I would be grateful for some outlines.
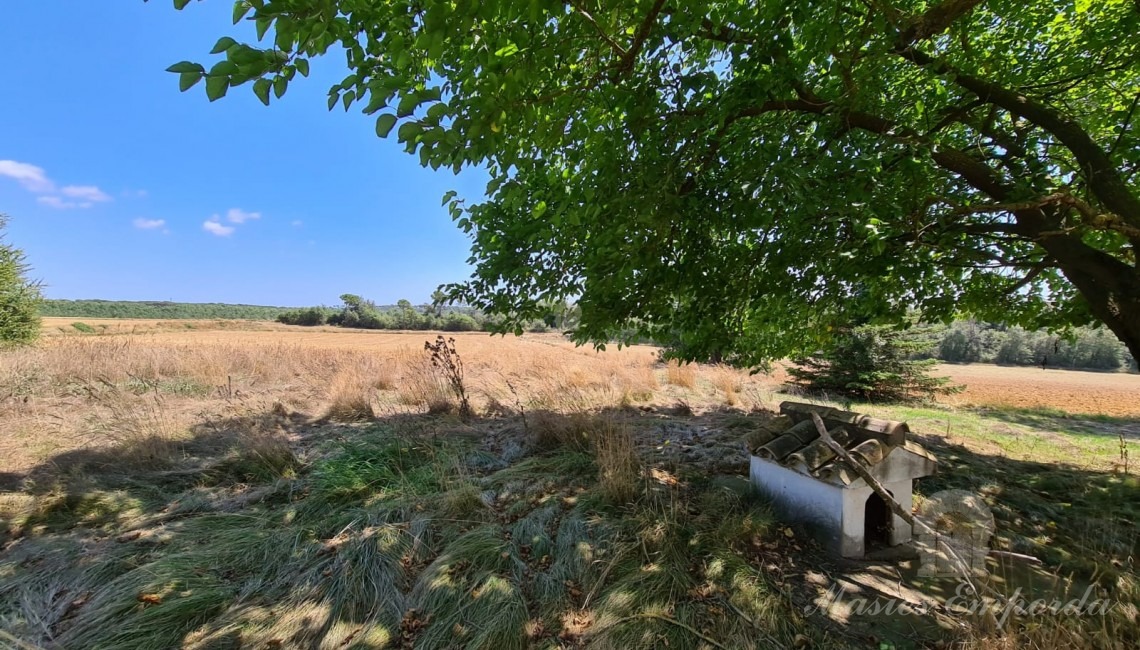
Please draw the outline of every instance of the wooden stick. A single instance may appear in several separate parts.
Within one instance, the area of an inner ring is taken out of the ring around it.
[[[989,555],[1026,561],[1037,566],[1043,564],[1042,560],[1034,556],[1007,551],[993,549],[989,551]]]

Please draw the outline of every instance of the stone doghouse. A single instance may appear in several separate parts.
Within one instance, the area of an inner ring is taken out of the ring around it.
[[[935,473],[936,458],[908,437],[907,423],[879,419],[856,413],[803,403],[785,402],[780,405],[781,415],[768,422],[751,440],[752,452],[750,474],[753,485],[771,499],[778,513],[788,521],[808,523],[827,547],[844,557],[861,558],[869,551],[910,542],[912,534],[911,525],[892,513],[884,501],[821,440],[811,415],[818,414],[832,437],[879,482],[905,511],[911,512],[913,480]]]

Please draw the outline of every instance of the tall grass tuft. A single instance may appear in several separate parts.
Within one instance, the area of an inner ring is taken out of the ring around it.
[[[667,361],[665,369],[666,382],[669,384],[690,389],[695,387],[697,376],[697,369],[695,364],[683,363],[675,360]]]
[[[362,421],[372,419],[375,415],[372,404],[373,384],[371,378],[361,374],[356,368],[339,373],[333,380],[329,388],[329,404],[325,414],[327,418],[337,421]]]
[[[629,426],[604,419],[592,432],[593,452],[598,468],[599,489],[606,499],[617,504],[623,504],[631,501],[637,497],[641,484],[641,472],[632,431]]]

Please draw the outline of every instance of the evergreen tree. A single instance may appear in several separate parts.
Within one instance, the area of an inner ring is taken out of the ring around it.
[[[5,242],[4,233],[8,218],[0,214],[0,344],[10,345],[30,342],[38,336],[40,329],[40,317],[38,311],[42,298],[39,283],[28,279],[27,274],[28,269],[23,251]]]
[[[849,329],[832,338],[826,347],[809,356],[794,360],[799,367],[788,369],[796,383],[814,391],[831,392],[851,397],[875,401],[902,401],[933,398],[936,394],[955,392],[960,389],[948,384],[948,379],[929,376],[929,369],[937,362],[933,359],[917,360],[911,358],[918,354],[923,343],[908,339],[905,332],[886,326],[865,325]]]

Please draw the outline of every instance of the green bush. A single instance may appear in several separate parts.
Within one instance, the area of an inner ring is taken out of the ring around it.
[[[75,322],[71,324],[74,329],[82,333],[89,334],[95,334],[96,330],[88,324],[83,322]]]
[[[795,383],[814,391],[835,393],[855,398],[876,401],[905,401],[931,398],[938,394],[954,392],[959,389],[949,385],[946,378],[932,377],[928,373],[935,360],[917,360],[909,358],[918,351],[916,342],[907,339],[905,332],[882,326],[861,326],[842,332],[829,342],[827,346],[811,355],[794,360],[798,367],[788,369]]]
[[[293,310],[280,314],[277,318],[278,322],[291,325],[308,326],[324,325],[328,316],[324,309],[315,307],[302,309]]]
[[[3,238],[8,217],[0,214],[0,344],[21,344],[33,341],[40,334],[40,321],[39,310],[42,300],[39,283],[29,280],[26,275],[29,269],[26,263],[23,251],[6,243]]]
[[[479,323],[472,317],[468,315],[453,312],[446,315],[442,320],[440,328],[446,331],[456,332],[471,331],[477,331],[479,328]]]

